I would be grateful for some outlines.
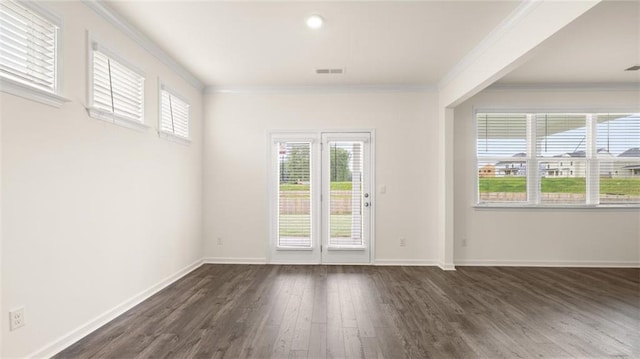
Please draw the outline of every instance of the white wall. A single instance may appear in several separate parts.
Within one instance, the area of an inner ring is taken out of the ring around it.
[[[376,129],[376,185],[387,185],[387,194],[377,194],[376,207],[376,260],[403,261],[407,263],[421,263],[435,260],[437,182],[435,174],[438,132],[434,130],[436,95],[432,93],[339,93],[255,94],[212,94],[205,97],[206,139],[204,154],[205,188],[204,218],[205,242],[205,256],[216,259],[265,261],[268,243],[267,200],[266,174],[267,170],[267,131],[271,129]],[[406,237],[407,247],[399,247],[399,237]],[[217,237],[223,238],[223,245],[217,245]]]
[[[475,137],[473,119],[474,109],[531,109],[605,110],[621,110],[640,109],[640,103],[637,91],[557,91],[496,89],[486,90],[466,101],[455,109],[454,135],[455,139],[455,232],[455,263],[496,264],[590,264],[611,265],[638,264],[640,260],[640,211],[631,209],[480,209],[473,208],[475,200]],[[462,246],[462,238],[467,238],[467,247]]]
[[[200,259],[202,254],[201,202],[202,186],[202,95],[156,59],[79,2],[45,3],[63,17],[63,95],[72,100],[58,109],[7,94],[0,94],[2,123],[2,299],[1,322],[4,348],[0,356],[6,358],[30,355]],[[139,132],[87,117],[86,109],[86,33],[87,28],[146,71],[145,120],[152,128],[144,132]],[[188,99],[191,105],[193,143],[187,146],[169,142],[157,136],[158,100],[158,76]],[[27,326],[9,333],[8,310],[25,305]]]

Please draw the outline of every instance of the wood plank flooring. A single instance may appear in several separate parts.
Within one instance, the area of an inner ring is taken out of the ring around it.
[[[463,267],[451,273],[432,267],[313,266],[204,265],[149,299],[58,354],[56,358],[388,358],[431,358],[640,357],[640,269],[513,268]]]

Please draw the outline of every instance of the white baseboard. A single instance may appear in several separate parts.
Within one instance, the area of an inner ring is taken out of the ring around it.
[[[203,261],[206,264],[267,264],[266,258],[261,258],[259,257],[253,258],[223,257],[205,257]]]
[[[49,358],[53,356],[99,328],[160,291],[184,276],[201,266],[203,261],[200,259],[166,278],[156,284],[126,300],[120,304],[98,316],[67,334],[50,343],[41,349],[28,356],[28,358]]]
[[[451,263],[445,263],[439,262],[438,265],[438,267],[444,271],[455,271],[456,269],[455,264]]]
[[[498,266],[521,267],[579,267],[602,268],[640,268],[640,262],[628,261],[570,261],[536,260],[472,260],[467,259],[463,260],[455,260],[455,266]]]
[[[206,257],[203,262],[206,264],[260,264],[283,265],[313,265],[313,263],[306,263],[294,261],[277,261],[267,262],[266,258],[237,258],[233,257],[229,258],[221,257]],[[377,259],[370,265],[380,266],[436,266],[444,270],[455,270],[455,266],[451,264],[446,265],[434,260],[402,259]],[[338,265],[369,265],[368,263],[339,263]],[[337,265],[332,263],[324,263],[322,265]]]
[[[439,266],[438,261],[434,260],[407,259],[376,259],[373,265],[380,266]]]

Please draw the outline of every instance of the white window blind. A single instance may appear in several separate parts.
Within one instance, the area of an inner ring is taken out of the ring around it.
[[[511,114],[479,113],[476,118],[477,134],[476,143],[477,147],[478,203],[520,202],[532,205],[588,205],[611,204],[640,204],[640,114],[578,114],[564,113],[542,114]]]
[[[98,45],[94,43],[92,52],[93,62],[92,87],[92,107],[102,112],[110,113],[120,118],[140,123],[144,123],[143,109],[144,105],[144,77],[140,74],[129,67],[116,60],[102,51]]]
[[[523,114],[486,114],[477,115],[477,152],[478,160],[476,169],[479,177],[479,193],[478,198],[479,202],[523,202],[527,200],[527,187],[526,172],[528,156],[527,135],[527,116]]]
[[[312,248],[312,207],[311,196],[312,192],[311,171],[311,142],[279,142],[278,147],[278,226],[277,243],[278,247]]]
[[[364,143],[360,141],[339,142],[329,141],[329,161],[328,178],[330,182],[329,200],[329,236],[328,243],[329,247],[353,246],[364,246],[364,240],[364,220],[363,195]]]
[[[0,72],[1,76],[54,94],[57,90],[57,48],[58,26],[46,18],[20,3],[13,1],[1,1],[0,6]]]
[[[189,137],[189,104],[182,100],[165,89],[161,89],[161,131],[173,134],[180,137],[187,138]]]
[[[542,204],[585,204],[587,196],[587,181],[593,178],[587,175],[588,167],[596,163],[588,163],[587,158],[593,156],[587,154],[587,139],[586,114],[539,114],[535,116],[536,122],[536,149],[537,159],[545,159],[537,163],[539,170],[539,199]]]
[[[600,203],[613,204],[639,203],[640,193],[640,114],[602,114],[597,116],[597,143],[600,181],[598,190]]]

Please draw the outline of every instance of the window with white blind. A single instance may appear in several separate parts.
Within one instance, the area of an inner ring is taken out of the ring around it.
[[[478,191],[477,196],[479,204],[498,205],[510,204],[551,206],[564,205],[640,205],[640,114],[604,114],[600,113],[584,114],[566,113],[536,114],[478,113],[476,117],[476,169],[478,177]]]
[[[59,61],[58,57],[59,43],[60,20],[38,3],[8,0],[0,2],[0,79],[2,79],[2,90],[7,92],[59,106],[65,100],[58,96]]]
[[[277,222],[277,248],[312,248],[312,192],[311,154],[311,142],[295,142],[283,141],[277,143],[278,149],[278,188],[277,197],[278,201]]]
[[[178,137],[182,139],[189,139],[189,128],[190,116],[189,111],[190,107],[189,104],[163,85],[160,85],[160,132]]]
[[[89,112],[92,117],[135,128],[147,128],[144,124],[144,74],[112,52],[95,42],[91,42],[90,53],[90,107]]]

